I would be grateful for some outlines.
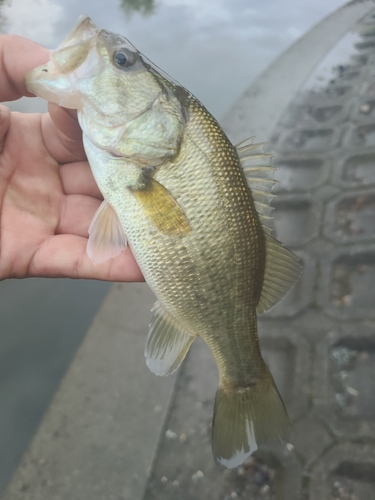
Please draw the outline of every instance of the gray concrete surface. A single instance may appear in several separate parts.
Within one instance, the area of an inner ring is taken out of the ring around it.
[[[113,286],[75,358],[74,363],[64,379],[51,404],[32,443],[24,456],[19,469],[3,498],[13,500],[26,498],[60,500],[97,498],[111,500],[141,498],[147,475],[150,469],[174,384],[175,376],[164,379],[153,376],[145,367],[143,352],[150,315],[149,311],[155,298],[145,284],[118,284]]]
[[[0,493],[6,485],[36,429],[73,357],[110,287],[109,283],[90,281],[62,279],[39,279],[17,280],[0,281]]]
[[[352,20],[352,52],[337,54],[330,78],[324,80],[324,60],[314,59],[315,73],[302,81],[293,99],[287,98],[277,127],[268,126],[270,147],[277,153],[276,162],[280,167],[275,223],[277,236],[297,252],[304,264],[304,273],[296,287],[271,313],[260,318],[260,334],[263,352],[279,386],[293,423],[289,444],[262,448],[236,470],[226,471],[215,466],[210,453],[210,429],[216,382],[216,369],[203,343],[195,343],[176,380],[155,378],[145,370],[142,352],[148,318],[144,315],[144,323],[132,323],[133,313],[148,310],[153,299],[141,285],[132,285],[133,299],[123,284],[114,288],[96,319],[4,496],[3,500],[98,499],[236,499],[370,500],[374,490],[375,343],[374,326],[375,226],[375,117],[374,63],[375,59],[375,5],[373,1],[351,2],[337,15],[337,41],[342,35],[342,19]],[[233,114],[224,124],[229,133],[246,135],[245,122],[242,131],[235,127]],[[278,77],[287,70],[278,64],[268,74],[277,89]],[[325,25],[334,51],[332,32],[336,26],[332,20]],[[253,112],[246,124],[251,130],[258,116]],[[305,54],[307,60],[309,47],[315,48],[311,38]],[[325,31],[317,31],[319,38],[325,37]],[[144,388],[144,398],[139,398],[140,388]],[[263,99],[265,108],[273,103]],[[137,381],[137,392],[132,384],[133,379]],[[301,44],[291,49],[299,52]],[[236,109],[241,114],[241,102]]]

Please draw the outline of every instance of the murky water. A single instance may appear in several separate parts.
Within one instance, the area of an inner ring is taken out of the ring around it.
[[[0,0],[0,32],[23,35],[53,49],[76,22],[80,14],[87,14],[101,27],[123,34],[150,59],[195,94],[216,117],[220,118],[231,106],[256,76],[276,57],[314,24],[345,2],[341,0],[251,0],[101,0]],[[94,315],[108,289],[108,284],[85,281],[32,279],[22,281],[10,280],[0,283],[0,491],[5,485],[23,450],[33,433],[46,407]],[[23,111],[45,110],[45,105],[37,99],[26,99],[10,104],[11,108]]]

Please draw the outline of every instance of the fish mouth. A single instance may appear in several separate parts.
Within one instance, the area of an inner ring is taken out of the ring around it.
[[[49,61],[48,63],[33,69],[26,74],[25,78],[25,82],[27,90],[31,93],[37,96],[41,96],[42,92],[44,98],[48,98],[49,101],[55,102],[58,98],[48,80],[51,78],[51,71],[50,73],[51,66]]]
[[[88,16],[81,15],[79,18],[78,22],[63,41],[58,45],[57,50],[73,45],[86,40],[93,37],[97,36],[100,30],[91,20]]]
[[[70,109],[79,109],[81,106],[81,100],[79,95],[73,91],[71,81],[69,75],[59,75],[56,79],[56,70],[50,60],[47,64],[38,67],[28,72],[25,77],[25,82],[27,90],[31,93],[48,101]]]

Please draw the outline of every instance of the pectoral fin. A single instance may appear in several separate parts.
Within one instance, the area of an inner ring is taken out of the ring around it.
[[[190,232],[190,225],[184,213],[179,205],[168,190],[153,178],[147,178],[145,185],[142,189],[137,189],[131,188],[134,195],[142,206],[144,213],[148,219],[152,221],[161,232],[167,234],[174,236],[184,236]]]
[[[106,261],[119,255],[123,249],[127,247],[127,241],[125,233],[116,213],[112,207],[104,200],[96,212],[88,230],[89,237],[86,249],[88,255],[95,265]]]
[[[157,302],[153,309],[154,315],[151,322],[145,350],[146,363],[150,370],[157,375],[162,376],[172,374],[179,366],[185,357],[190,347],[196,336],[189,333],[179,326],[171,315]]]

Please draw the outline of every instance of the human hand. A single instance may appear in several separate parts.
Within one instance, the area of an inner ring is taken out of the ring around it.
[[[102,198],[93,177],[83,149],[81,131],[74,112],[50,103],[48,114],[36,114],[10,113],[9,109],[0,104],[0,279],[33,277],[64,277],[98,279],[116,281],[141,281],[143,278],[129,247],[117,257],[97,266],[92,263],[86,253],[89,224],[101,202]],[[49,59],[48,51],[40,46],[21,37],[9,35],[0,35],[0,101],[16,100],[23,96],[33,96],[26,89],[24,82],[25,73]]]

